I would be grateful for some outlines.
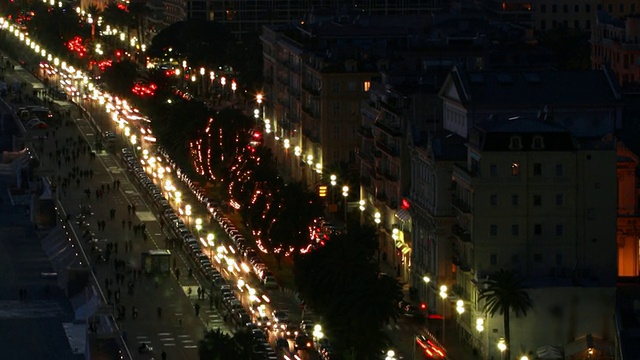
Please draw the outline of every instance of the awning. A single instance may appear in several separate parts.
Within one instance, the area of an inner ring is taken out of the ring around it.
[[[411,220],[411,214],[407,211],[403,209],[399,209],[395,214],[395,216],[403,222],[407,222],[407,221]]]
[[[536,350],[536,354],[539,359],[563,359],[564,357],[561,350],[554,346],[546,345],[541,347],[540,347]]]
[[[612,350],[613,344],[610,342],[598,337],[591,334],[587,334],[578,338],[571,342],[565,345],[565,352],[564,350],[566,356],[571,356],[589,349],[593,349],[601,351],[607,354],[611,355],[613,354]]]

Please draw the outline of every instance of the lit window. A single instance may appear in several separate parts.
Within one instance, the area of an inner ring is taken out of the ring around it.
[[[511,168],[512,177],[513,176],[518,176],[520,173],[520,168],[519,163],[512,163]]]
[[[363,84],[363,89],[365,92],[369,91],[371,85],[370,81],[365,81]]]

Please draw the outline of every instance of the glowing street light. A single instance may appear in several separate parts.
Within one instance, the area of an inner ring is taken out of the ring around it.
[[[507,345],[504,338],[500,338],[498,343],[497,346],[501,354],[501,359],[505,360],[504,359],[504,352],[506,351],[507,347]]]
[[[345,224],[347,221],[347,200],[349,193],[349,187],[346,185],[342,187],[342,194],[344,198],[344,218]]]
[[[215,234],[209,233],[206,238],[207,242],[207,247],[209,248],[209,252],[210,258],[213,258],[214,237],[214,235]]]
[[[446,304],[445,302],[448,297],[447,291],[448,289],[446,285],[442,285],[441,287],[440,285],[440,292],[439,294],[442,299],[442,316],[443,320],[442,325],[442,343],[445,343],[445,308]]]
[[[202,227],[202,220],[201,218],[197,218],[195,221],[195,227],[198,235]]]
[[[187,224],[190,225],[191,207],[191,205],[187,204],[185,206],[185,214],[187,217]]]

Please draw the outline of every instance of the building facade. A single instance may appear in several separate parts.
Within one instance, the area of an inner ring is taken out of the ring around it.
[[[589,335],[603,340],[611,349],[614,341],[613,316],[615,303],[614,298],[616,280],[615,245],[617,198],[612,189],[617,186],[615,141],[578,139],[564,126],[551,118],[514,118],[510,120],[480,122],[469,132],[467,162],[453,167],[454,188],[452,205],[456,212],[454,236],[453,262],[457,269],[455,293],[469,306],[469,315],[457,319],[467,338],[489,357],[498,355],[494,345],[481,346],[483,334],[474,330],[477,316],[487,318],[478,295],[489,276],[500,269],[514,269],[527,280],[527,287],[532,294],[568,293],[565,299],[543,300],[544,296],[534,296],[533,315],[517,319],[521,326],[512,328],[521,336],[511,338],[512,352],[516,351],[516,343],[524,354],[535,353],[538,349],[550,346],[572,356],[588,350],[579,346],[581,337]],[[571,313],[585,307],[597,307],[599,311],[590,313],[590,318],[571,324]],[[557,321],[556,331],[543,330],[540,318]],[[500,336],[505,337],[499,318],[488,320]],[[596,301],[568,301],[580,298],[587,293],[599,294]],[[556,313],[546,305],[558,302]]]
[[[618,143],[617,151],[618,155],[618,165],[617,169],[618,183],[618,224],[617,228],[618,260],[618,276],[623,277],[635,277],[640,275],[639,261],[640,253],[640,212],[638,209],[638,198],[639,194],[637,184],[636,171],[640,162],[637,156],[628,148],[621,143]]]
[[[265,27],[261,39],[263,47],[264,100],[263,104],[266,138],[265,144],[272,149],[282,173],[292,179],[301,181],[312,186],[322,180],[324,172],[343,164],[356,170],[357,162],[356,154],[361,141],[358,132],[361,122],[361,105],[368,97],[372,79],[387,62],[393,51],[392,43],[405,43],[412,29],[425,21],[422,16],[408,17],[379,17],[360,22],[343,22],[331,21],[302,26],[293,25]],[[340,183],[346,179],[337,179]]]
[[[624,19],[618,19],[614,18],[605,12],[598,12],[597,23],[591,37],[592,51],[591,55],[592,67],[595,69],[605,66],[610,66],[620,82],[623,86],[630,83],[636,83],[640,81],[640,17],[636,16],[629,16]]]

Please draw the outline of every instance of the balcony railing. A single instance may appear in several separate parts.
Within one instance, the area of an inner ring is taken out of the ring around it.
[[[380,150],[392,157],[397,157],[398,155],[398,151],[394,148],[380,141],[376,141],[376,147]]]
[[[469,232],[460,226],[456,224],[454,224],[451,229],[452,235],[456,237],[460,240],[464,242],[471,242],[471,236]]]
[[[454,196],[452,199],[451,203],[453,207],[462,213],[466,214],[471,213],[471,206],[465,201],[458,197]]]

